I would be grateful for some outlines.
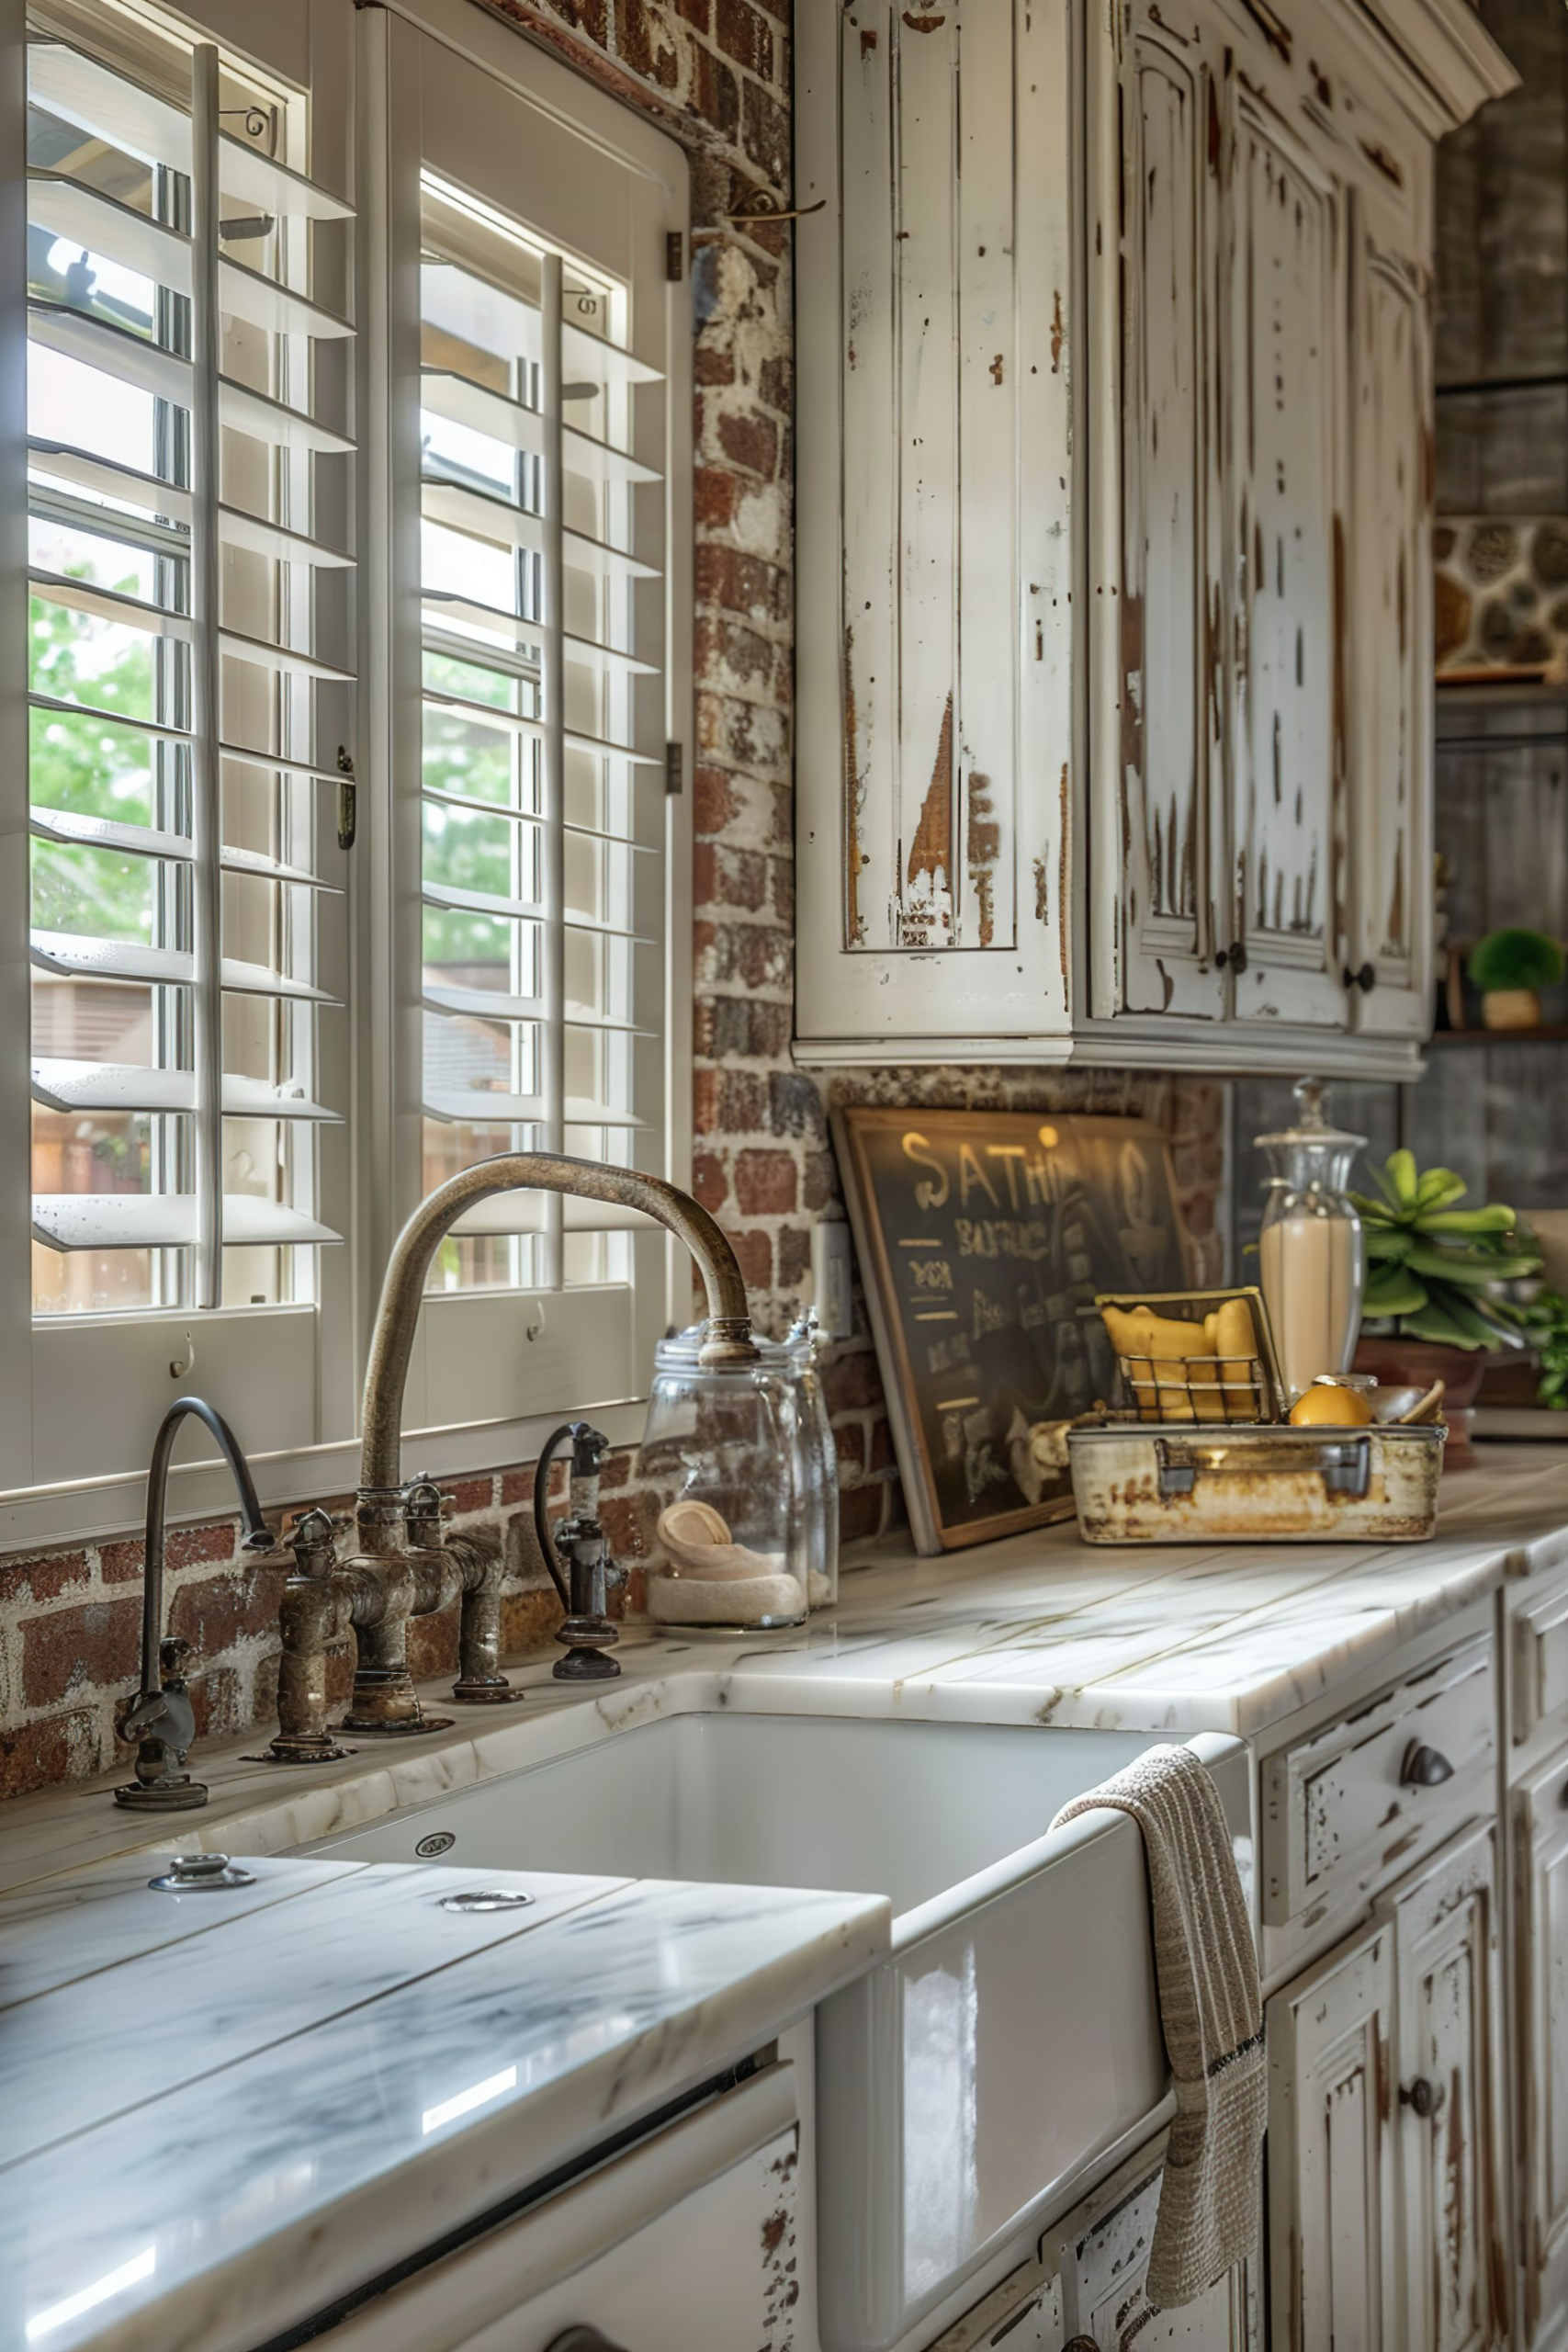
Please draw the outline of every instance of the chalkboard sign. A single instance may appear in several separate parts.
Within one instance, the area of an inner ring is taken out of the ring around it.
[[[850,1108],[834,1114],[834,1132],[911,1523],[920,1553],[957,1548],[1071,1514],[1073,1504],[1063,1425],[1115,1390],[1115,1362],[1098,1316],[1082,1314],[1099,1293],[1170,1293],[1190,1282],[1184,1233],[1175,1205],[1169,1145],[1163,1132],[1141,1119],[1033,1114]]]

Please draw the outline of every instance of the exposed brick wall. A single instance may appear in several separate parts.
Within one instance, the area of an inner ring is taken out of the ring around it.
[[[694,1188],[732,1236],[762,1322],[777,1331],[794,1308],[808,1272],[810,1219],[842,1213],[821,1090],[790,1060],[793,986],[792,729],[793,600],[791,232],[735,225],[727,217],[763,191],[788,201],[789,0],[482,0],[681,137],[692,155],[695,433],[694,1080]],[[114,1736],[115,1713],[137,1679],[139,1537],[0,1562],[0,1795],[127,1764]],[[1219,1087],[1116,1074],[926,1070],[834,1081],[835,1100],[1140,1112],[1169,1124],[1179,1182],[1206,1278],[1218,1274],[1214,1204],[1223,1179]],[[207,1667],[197,1699],[201,1730],[218,1736],[269,1723],[276,1690],[276,1608],[288,1560],[236,1559],[237,1521],[225,1519],[174,1532],[168,1551],[170,1629],[197,1642]],[[902,1516],[878,1369],[863,1331],[829,1366],[848,1541],[883,1532]],[[503,1635],[513,1652],[548,1638],[559,1610],[521,1527],[534,1486],[531,1467],[510,1465],[455,1487],[456,1520],[502,1519],[516,1571],[504,1605]],[[606,1463],[605,1516],[618,1556],[631,1566],[626,1606],[639,1610],[649,1528],[628,1454]],[[450,1671],[457,1640],[457,1609],[410,1625],[410,1658],[418,1675]],[[347,1694],[347,1644],[333,1663],[336,1695]]]

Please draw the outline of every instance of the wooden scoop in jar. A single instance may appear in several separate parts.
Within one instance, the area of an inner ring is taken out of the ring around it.
[[[739,1581],[782,1575],[785,1566],[782,1555],[764,1555],[734,1542],[730,1528],[719,1511],[708,1503],[688,1498],[666,1507],[660,1514],[656,1527],[658,1540],[677,1569],[683,1575],[710,1581]]]

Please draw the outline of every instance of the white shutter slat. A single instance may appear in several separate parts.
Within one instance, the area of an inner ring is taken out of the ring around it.
[[[450,711],[464,718],[519,736],[540,740],[545,732],[542,719],[497,708],[493,706],[427,688],[423,698],[427,705]],[[564,731],[566,748],[615,763],[658,770],[662,775],[666,763],[665,751],[642,752],[628,744],[596,736],[568,726]],[[437,797],[441,795],[430,791],[427,797]]]
[[[189,616],[153,605],[124,592],[39,570],[29,572],[30,592],[55,605],[186,644],[192,640],[195,627]]]
[[[28,303],[28,335],[31,342],[93,368],[134,389],[188,410],[192,396],[192,370],[188,359],[152,344],[127,329],[64,305],[34,297]]]
[[[73,446],[29,436],[28,445],[29,468],[37,473],[163,517],[188,530],[192,517],[192,502],[188,489],[111,461]]]
[[[290,169],[250,142],[220,130],[219,138],[219,179],[225,195],[237,198],[265,212],[319,221],[350,221],[355,218],[354,208],[333,192]]]
[[[135,274],[152,280],[186,297],[191,291],[191,240],[182,232],[64,174],[28,170],[28,209],[30,222]]]
[[[67,846],[83,846],[117,851],[141,856],[188,863],[194,852],[188,836],[130,822],[34,805],[29,811],[29,830],[34,837]]]
[[[154,720],[148,720],[80,701],[52,696],[33,690],[28,696],[29,707],[52,715],[80,717],[85,711],[133,732],[152,743],[185,744],[191,741],[189,730]]]
[[[434,610],[437,620],[458,620],[511,643],[511,650],[519,652],[526,646],[539,654],[553,633],[549,626],[454,593],[425,588],[421,591],[423,603]],[[660,674],[660,665],[568,630],[561,635],[565,661],[607,675],[652,676]],[[502,650],[487,644],[468,647],[467,658],[500,667]]]
[[[481,434],[523,454],[543,454],[544,420],[537,410],[448,370],[427,368],[421,369],[422,405],[433,414]],[[583,431],[563,424],[562,438],[563,462],[570,472],[604,485],[637,486],[662,482],[662,473]]]
[[[227,254],[220,261],[219,289],[221,311],[269,333],[301,334],[321,340],[351,339],[355,332],[353,323],[288,286],[256,273]]]
[[[45,1246],[62,1251],[193,1247],[198,1237],[198,1201],[194,1194],[105,1193],[34,1195],[32,1205],[33,1238]],[[250,1195],[223,1195],[222,1229],[226,1247],[325,1245],[339,1242],[343,1237],[301,1211]]]
[[[541,1234],[547,1230],[546,1196],[523,1193],[499,1194],[467,1210],[451,1229],[458,1235]],[[560,1226],[564,1233],[605,1233],[659,1230],[657,1221],[617,1204],[566,1196],[563,1201]]]
[[[238,508],[224,504],[219,508],[219,532],[224,545],[239,548],[274,560],[299,563],[324,569],[355,569],[356,560],[354,555]]]
[[[195,847],[187,835],[94,815],[35,806],[29,811],[29,829],[34,837],[67,846],[85,846],[147,857],[190,863]],[[224,845],[219,854],[221,870],[270,881],[341,895],[343,886],[324,880],[309,868],[292,865],[252,849]]]
[[[186,950],[129,941],[101,940],[86,936],[34,930],[30,935],[30,957],[39,968],[62,976],[94,979],[113,979],[156,986],[189,986],[193,978],[193,956]]]
[[[42,40],[29,43],[28,64],[28,97],[51,114],[148,164],[188,175],[192,164],[192,132],[189,113],[62,42]]]
[[[351,439],[306,413],[227,378],[220,378],[219,404],[221,424],[290,454],[352,455],[356,444]]]
[[[422,476],[423,513],[431,519],[462,533],[532,553],[543,551],[543,518],[512,501],[429,474]],[[570,566],[606,581],[656,579],[661,576],[658,568],[605,543],[567,528],[563,535]]]
[[[32,1063],[32,1097],[48,1107],[67,1113],[189,1114],[195,1108],[195,1075],[191,1070],[42,1058]],[[286,1119],[340,1125],[342,1115],[297,1094],[282,1092],[263,1080],[227,1072],[222,1078],[221,1104],[224,1116]]]
[[[95,979],[113,979],[156,986],[192,986],[195,978],[193,956],[186,950],[130,941],[98,939],[84,935],[34,930],[30,938],[31,959],[39,967],[62,976]],[[299,978],[254,963],[226,957],[221,961],[220,985],[223,991],[333,1007],[341,1001]]]
[[[534,922],[546,921],[546,910],[541,903],[512,899],[504,895],[448,886],[426,879],[422,886],[422,899],[424,904],[442,910],[471,912]],[[566,929],[596,935],[626,939],[638,945],[656,945],[657,942],[623,927],[592,917],[565,910],[559,919]]]
[[[225,627],[218,631],[220,650],[226,658],[243,660],[286,678],[350,685],[355,683],[354,674],[303,650],[243,634]]]
[[[541,827],[547,821],[541,813],[504,804],[474,799],[427,786],[422,797],[429,802],[468,814],[497,818],[513,823]],[[597,842],[640,855],[663,855],[662,844],[637,840],[620,833],[567,821],[562,828],[569,836]]]
[[[423,1103],[427,1114],[446,1123],[475,1125],[536,1123],[545,1116],[542,1095],[497,1092],[478,1087],[463,1089],[426,1089]],[[647,1123],[626,1111],[585,1097],[565,1096],[562,1115],[565,1125],[633,1129],[645,1126]]]

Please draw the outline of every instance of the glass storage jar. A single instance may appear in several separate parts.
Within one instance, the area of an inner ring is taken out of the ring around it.
[[[1287,1406],[1293,1404],[1320,1375],[1348,1371],[1359,1331],[1365,1275],[1365,1245],[1360,1221],[1346,1193],[1352,1160],[1366,1138],[1331,1126],[1325,1116],[1323,1083],[1309,1077],[1294,1087],[1299,1117],[1292,1127],[1255,1138],[1270,1163],[1269,1190],[1259,1239],[1260,1283],[1269,1315]]]
[[[819,1582],[826,1574],[821,1473],[810,1397],[794,1342],[761,1342],[758,1362],[706,1367],[697,1360],[706,1327],[700,1324],[660,1341],[638,1464],[638,1478],[650,1497],[654,1535],[647,1586],[649,1614],[657,1627],[685,1631],[760,1632],[800,1624],[808,1613],[814,1567]]]

